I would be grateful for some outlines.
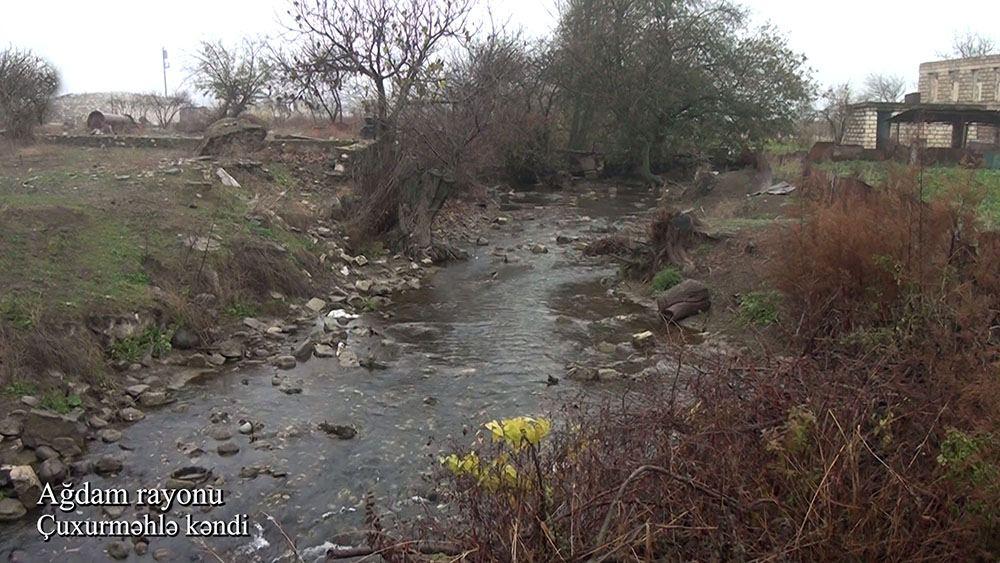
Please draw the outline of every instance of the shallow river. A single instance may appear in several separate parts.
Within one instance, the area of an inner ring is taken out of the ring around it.
[[[126,469],[114,478],[87,477],[91,486],[135,488],[161,486],[172,470],[193,465],[211,469],[226,503],[210,510],[175,508],[167,515],[182,524],[188,512],[198,519],[227,520],[246,513],[252,538],[152,537],[146,556],[129,555],[129,560],[215,561],[209,549],[225,560],[273,561],[289,552],[276,522],[294,540],[304,560],[322,560],[324,545],[357,541],[356,531],[363,528],[364,496],[372,490],[382,511],[410,515],[439,510],[426,477],[443,451],[468,443],[481,424],[493,418],[546,413],[583,394],[592,397],[621,391],[613,384],[581,383],[565,378],[566,362],[583,360],[597,341],[627,342],[630,334],[655,326],[655,318],[643,309],[609,296],[602,280],[614,275],[613,268],[586,261],[567,245],[556,245],[555,234],[582,235],[653,206],[653,193],[621,190],[616,197],[522,193],[510,197],[518,207],[513,224],[485,232],[491,244],[474,248],[472,259],[446,267],[427,280],[424,288],[395,297],[389,320],[373,313],[354,322],[375,331],[367,336],[352,336],[351,348],[363,357],[370,352],[389,367],[379,370],[341,368],[336,358],[310,360],[281,375],[302,382],[302,394],[286,395],[272,385],[273,366],[249,366],[184,389],[173,405],[149,413],[146,419],[125,429],[121,444],[91,443],[91,453],[123,455]],[[0,557],[5,562],[13,549],[26,561],[107,561],[105,548],[113,538],[55,538],[44,544],[33,527],[39,512],[14,527],[0,528]],[[217,442],[207,434],[212,426],[229,428],[241,451],[225,458],[216,453]],[[358,435],[341,441],[316,429],[322,421],[356,426]],[[58,513],[59,519],[103,519],[101,508],[88,507],[75,514]],[[252,439],[236,431],[242,418],[264,424]],[[542,255],[514,246],[542,242],[549,250]],[[498,246],[519,259],[507,264],[493,256]],[[212,414],[226,413],[229,420],[212,425]],[[136,509],[130,506],[120,518],[136,519]],[[251,479],[252,466],[266,470]],[[548,386],[549,375],[561,380]]]

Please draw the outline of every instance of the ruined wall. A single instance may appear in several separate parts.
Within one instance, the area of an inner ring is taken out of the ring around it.
[[[921,101],[925,103],[950,103],[985,104],[1000,110],[1000,54],[991,56],[922,63],[919,70],[918,89],[921,95]]]

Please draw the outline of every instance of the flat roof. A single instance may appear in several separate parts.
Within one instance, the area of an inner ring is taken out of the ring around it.
[[[980,105],[936,104],[918,104],[913,105],[901,112],[889,118],[889,122],[900,123],[954,122],[959,121],[996,125],[1000,125],[1000,110],[992,110]]]

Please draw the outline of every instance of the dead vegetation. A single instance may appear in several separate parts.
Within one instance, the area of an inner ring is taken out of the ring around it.
[[[996,371],[1000,345],[996,328],[1000,314],[996,234],[977,230],[975,194],[956,184],[951,198],[931,205],[919,201],[919,175],[913,172],[893,178],[883,192],[832,200],[816,185],[801,206],[798,221],[769,240],[773,283],[782,290],[785,327],[800,353],[789,356],[739,354],[679,367],[674,375],[593,410],[569,410],[565,426],[540,447],[513,451],[478,445],[479,460],[497,460],[514,468],[516,484],[496,489],[469,475],[449,478],[461,526],[437,531],[456,545],[465,559],[478,561],[641,560],[665,558],[691,560],[771,559],[794,560],[987,560],[996,559],[1000,498]],[[684,363],[684,350],[672,350]]]

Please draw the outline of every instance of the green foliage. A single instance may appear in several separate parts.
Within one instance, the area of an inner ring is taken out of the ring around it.
[[[668,266],[659,271],[652,279],[651,286],[654,292],[662,292],[675,286],[683,280],[681,272],[676,268],[672,266]]]
[[[0,319],[9,323],[14,327],[18,329],[25,330],[30,329],[35,323],[36,309],[36,305],[27,299],[16,296],[9,296],[0,301]]]
[[[570,0],[563,9],[557,31],[555,65],[550,72],[564,93],[571,148],[584,148],[596,142],[610,147],[611,161],[621,158],[624,165],[641,166],[646,176],[651,162],[681,152],[736,152],[743,147],[757,145],[792,130],[798,113],[811,97],[813,90],[803,56],[791,50],[782,35],[770,27],[755,27],[747,10],[729,1],[667,0],[614,2],[607,0]]]
[[[120,339],[113,343],[108,350],[108,355],[112,360],[133,363],[137,362],[143,358],[147,352],[157,357],[165,355],[172,348],[170,343],[172,332],[163,330],[153,325],[140,334]]]
[[[23,381],[14,381],[7,385],[3,390],[4,394],[11,397],[19,397],[27,395],[36,395],[38,391],[37,387],[31,383]]]
[[[75,394],[64,395],[54,391],[45,394],[42,398],[40,405],[44,408],[62,414],[66,414],[75,408],[79,407],[83,404],[81,398]]]
[[[765,142],[765,151],[769,154],[777,156],[792,154],[797,152],[808,151],[810,147],[794,140],[790,141],[772,139]]]
[[[1000,170],[986,169],[969,169],[958,166],[932,166],[924,168],[919,174],[918,178],[923,184],[923,195],[928,201],[941,196],[956,186],[968,185],[981,191],[983,196],[978,209],[979,215],[987,225],[994,228],[1000,225]],[[854,160],[852,161],[826,162],[819,164],[820,168],[841,176],[853,176],[873,186],[883,186],[893,172],[902,170],[905,166],[892,162],[864,161]]]
[[[766,446],[768,451],[785,453],[791,455],[798,455],[804,453],[810,445],[812,436],[816,428],[817,420],[814,414],[807,408],[803,406],[796,406],[789,410],[786,421],[782,428],[767,441]]]
[[[375,312],[378,308],[378,301],[371,297],[363,297],[361,307],[363,311],[368,312]]]
[[[243,318],[254,317],[260,314],[260,309],[255,304],[244,301],[234,300],[223,310],[224,314],[230,317],[242,319]]]
[[[758,291],[748,293],[740,296],[739,301],[739,317],[745,323],[760,326],[765,326],[773,324],[778,321],[778,305],[780,301],[780,294],[774,291]]]
[[[949,429],[944,440],[942,441],[937,459],[938,464],[945,469],[949,478],[961,483],[984,489],[994,489],[1000,485],[1000,469],[997,465],[995,459],[998,454],[993,434],[971,435],[956,429]]]

